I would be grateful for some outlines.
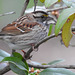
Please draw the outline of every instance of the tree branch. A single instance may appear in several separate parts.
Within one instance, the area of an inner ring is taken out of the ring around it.
[[[62,68],[71,69],[75,69],[75,65],[37,65],[29,63],[28,62],[29,67],[32,67],[40,69],[53,68]]]
[[[4,13],[5,14],[0,14],[0,17],[3,16],[14,14],[16,13],[13,11],[12,12]]]
[[[46,68],[66,68],[66,69],[75,69],[75,65],[36,65],[29,62],[28,62],[29,67],[39,68],[38,69],[46,69]],[[0,75],[2,75],[11,70],[9,66],[7,63],[1,63],[0,66],[2,65],[4,66],[5,65],[5,67],[3,69],[0,69]],[[6,64],[6,65],[5,64]]]
[[[34,0],[34,10],[35,12],[36,8],[38,0]]]
[[[2,75],[11,70],[10,69],[10,68],[8,63],[0,63],[0,75]]]
[[[30,0],[25,0],[24,5],[22,9],[20,17],[21,16],[23,16],[28,5],[29,1]]]
[[[62,10],[70,7],[66,6],[65,7],[61,7],[52,9],[47,9],[47,12],[51,12],[57,10]]]

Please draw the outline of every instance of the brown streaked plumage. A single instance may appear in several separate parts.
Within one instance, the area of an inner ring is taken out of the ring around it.
[[[2,39],[6,41],[10,47],[11,48],[15,50],[17,49],[18,50],[29,48],[33,47],[32,46],[33,43],[35,45],[36,44],[41,40],[47,36],[48,27],[46,26],[45,21],[47,20],[48,16],[49,15],[45,12],[41,11],[36,11],[28,14],[26,14],[26,15],[19,18],[15,21],[14,21],[10,24],[9,24],[3,28],[1,32],[0,33],[0,39]]]

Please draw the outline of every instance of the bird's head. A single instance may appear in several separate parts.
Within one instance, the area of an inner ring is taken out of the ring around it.
[[[34,11],[36,12],[31,12],[33,13],[33,17],[34,17],[36,21],[41,22],[42,22],[46,21],[49,16],[47,15],[49,14],[43,11]]]

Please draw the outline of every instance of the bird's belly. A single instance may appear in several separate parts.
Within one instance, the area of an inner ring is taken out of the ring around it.
[[[27,49],[31,48],[31,45],[23,45],[21,44],[19,45],[11,43],[8,43],[8,44],[11,49],[18,50]]]

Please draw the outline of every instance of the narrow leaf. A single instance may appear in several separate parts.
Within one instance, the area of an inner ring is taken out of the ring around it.
[[[65,61],[63,60],[55,60],[49,63],[48,64],[48,65],[52,65]]]
[[[29,67],[26,61],[27,60],[23,60],[23,62],[25,63],[25,67],[29,72]]]
[[[48,35],[49,36],[50,36],[52,31],[53,25],[54,24],[50,24]]]
[[[75,75],[75,73],[73,73],[73,72],[63,68],[48,68],[39,73],[39,75]]]

